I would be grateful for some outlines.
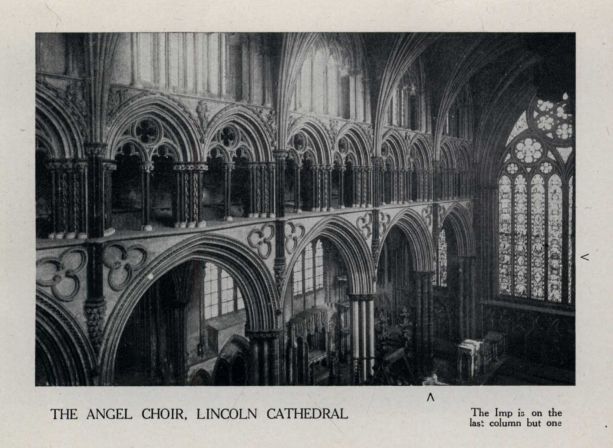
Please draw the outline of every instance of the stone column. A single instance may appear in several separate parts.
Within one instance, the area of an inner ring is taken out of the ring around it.
[[[204,188],[204,178],[205,174],[208,169],[207,165],[204,163],[199,163],[195,166],[198,184],[196,203],[198,210],[198,218],[197,227],[200,228],[206,227],[206,222],[204,218],[205,215],[204,210],[203,192]]]
[[[141,214],[141,230],[146,231],[151,231],[152,227],[150,221],[151,202],[150,193],[150,187],[151,173],[153,170],[153,163],[149,161],[141,162],[141,185],[142,191]]]
[[[234,167],[234,163],[230,162],[226,162],[224,165],[224,170],[225,174],[224,179],[224,220],[229,222],[233,221],[233,217],[231,215],[231,198],[232,172]]]
[[[295,212],[300,213],[302,212],[301,207],[301,164],[300,160],[295,160],[294,182],[295,190],[294,192]]]
[[[459,295],[460,309],[459,313],[460,325],[460,336],[462,340],[468,338],[475,338],[477,335],[477,308],[474,284],[475,278],[475,257],[470,256],[459,257]]]
[[[176,163],[172,166],[175,173],[175,205],[174,209],[175,213],[174,217],[175,221],[174,228],[187,228],[186,204],[185,206],[187,200],[184,187],[186,166],[182,163]]]
[[[248,162],[249,182],[249,206],[248,217],[251,218],[257,217],[256,198],[256,177],[255,172],[258,166],[253,162]]]
[[[274,150],[273,155],[275,159],[276,175],[276,184],[275,188],[276,198],[276,216],[281,218],[285,217],[285,187],[286,183],[285,178],[287,150]]]
[[[85,144],[85,152],[87,156],[88,166],[88,173],[87,177],[88,183],[87,187],[88,195],[88,223],[89,237],[96,238],[105,236],[106,226],[107,223],[105,217],[111,214],[111,210],[106,210],[110,201],[105,200],[105,195],[107,188],[105,188],[105,183],[110,180],[110,176],[105,176],[103,157],[107,150],[107,143],[99,143],[91,142]],[[111,234],[113,229],[109,229]]]
[[[342,164],[339,168],[339,206],[340,210],[345,208],[344,201],[344,182],[345,168]]]
[[[326,172],[325,170],[326,178],[326,210],[331,212],[332,208],[331,200],[332,194],[332,167],[330,166],[326,166]]]
[[[433,272],[413,272],[416,297],[416,313],[414,349],[416,357],[418,375],[424,375],[429,374],[432,367],[433,359],[433,332],[432,317],[433,311],[432,288],[432,278]]]
[[[252,385],[279,385],[279,330],[262,330],[260,331],[247,331],[246,335],[250,341],[249,383]]]
[[[370,294],[360,295],[353,294],[349,296],[350,298],[350,306],[352,359],[352,369],[354,384],[361,384],[367,381],[373,374],[375,350],[374,331],[374,295]]]
[[[255,163],[254,169],[255,181],[254,179],[255,189],[255,206],[254,217],[264,217],[264,194],[262,168],[262,163]]]
[[[359,207],[359,202],[358,198],[359,198],[358,188],[359,182],[358,183],[359,175],[359,168],[357,165],[352,167],[352,183],[353,187],[352,202],[352,207]]]
[[[75,164],[75,215],[78,215],[75,230],[77,233],[77,238],[82,239],[86,239],[88,235],[87,222],[87,176],[88,166],[86,160],[78,160]]]
[[[276,193],[275,166],[275,162],[266,162],[267,174],[267,182],[265,187],[268,193],[267,195],[268,199],[267,217],[275,218],[276,203],[277,203]]]
[[[319,167],[314,165],[312,167],[312,198],[311,200],[312,204],[311,211],[317,211],[319,207],[319,188],[318,177]]]

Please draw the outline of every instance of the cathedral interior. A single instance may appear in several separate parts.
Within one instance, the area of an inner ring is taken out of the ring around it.
[[[575,383],[574,174],[575,35],[571,34],[398,33],[42,33],[36,35],[36,327],[35,350],[36,385],[562,385]]]

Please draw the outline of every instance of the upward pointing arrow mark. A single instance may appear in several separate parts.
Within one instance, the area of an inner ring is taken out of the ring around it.
[[[579,257],[585,260],[586,261],[591,261],[587,258],[589,255],[589,253],[587,253]]]

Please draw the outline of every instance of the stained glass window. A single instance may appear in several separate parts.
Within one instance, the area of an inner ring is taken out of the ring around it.
[[[444,229],[442,229],[439,234],[438,247],[438,262],[439,286],[443,287],[447,287],[447,247],[446,234]]]
[[[549,252],[548,263],[548,296],[550,301],[557,302],[561,302],[562,284],[562,183],[559,175],[554,175],[549,179],[548,218],[548,248]]]
[[[568,200],[569,204],[568,211],[569,232],[568,245],[568,270],[569,268],[568,277],[568,299],[569,303],[573,303],[573,284],[574,268],[573,251],[574,233],[573,210],[574,199],[573,196],[574,192],[573,181],[572,175],[569,181],[569,193]]]
[[[574,239],[573,218],[573,160],[569,155],[573,150],[573,117],[568,111],[568,98],[566,94],[561,102],[556,103],[549,101],[535,100],[526,113],[522,114],[508,138],[506,151],[502,155],[502,164],[498,179],[498,292],[503,296],[522,298],[559,303],[573,304],[573,243]],[[567,150],[563,155],[559,149],[562,142]],[[563,198],[568,193],[568,205],[566,210]],[[563,173],[569,173],[568,179]]]
[[[514,187],[514,198],[513,207],[515,235],[514,248],[514,271],[515,275],[514,282],[514,295],[522,297],[527,297],[527,267],[528,247],[527,204],[527,193],[526,178],[521,174],[515,178]]]
[[[532,178],[531,185],[531,297],[541,300],[545,298],[545,287],[544,289],[545,275],[544,271],[545,265],[545,186],[543,177],[537,174]]]
[[[499,181],[499,279],[500,293],[508,295],[512,295],[512,265],[511,261],[512,255],[512,201],[511,180],[504,174]]]

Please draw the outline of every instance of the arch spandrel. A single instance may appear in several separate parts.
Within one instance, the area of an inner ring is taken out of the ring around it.
[[[244,293],[246,316],[246,331],[255,331],[278,330],[277,313],[279,302],[273,277],[257,255],[242,243],[226,236],[207,234],[190,237],[155,257],[135,275],[133,280],[124,289],[112,309],[107,309],[107,320],[100,352],[101,380],[103,384],[112,384],[113,380],[115,358],[123,331],[134,309],[143,295],[153,283],[176,267],[187,262],[200,260],[213,262],[229,273]]]
[[[219,134],[227,126],[235,127],[239,133],[239,138],[249,149],[252,161],[257,162],[268,162],[273,161],[272,152],[275,146],[274,113],[267,109],[261,109],[261,116],[255,113],[251,108],[240,105],[229,105],[216,112],[215,114],[207,124],[204,149],[206,153],[204,156],[205,160],[211,147],[215,146]],[[268,121],[264,121],[264,117],[268,117]]]
[[[333,161],[332,157],[333,145],[325,125],[319,120],[313,117],[302,116],[296,117],[288,127],[288,140],[285,146],[290,147],[299,152],[302,150],[291,145],[295,135],[302,133],[306,136],[311,150],[316,155],[316,163],[319,165],[331,165]]]
[[[108,152],[107,157],[111,159],[115,157],[115,152],[126,129],[134,123],[148,117],[158,120],[167,127],[176,146],[179,154],[179,162],[197,162],[202,160],[203,131],[187,107],[176,99],[166,94],[145,92],[129,99],[119,105],[111,117],[107,130]]]
[[[472,230],[473,228],[472,205],[471,201],[463,201],[461,202],[443,203],[439,204],[439,215],[438,220],[439,226],[439,230],[446,226],[450,227],[456,237],[458,256],[471,256],[475,255],[475,238]]]
[[[432,206],[428,204],[422,206],[409,208],[396,215],[386,226],[385,231],[381,233],[380,238],[379,250],[375,255],[375,259],[378,265],[381,250],[390,231],[394,228],[398,228],[404,236],[408,239],[414,270],[417,271],[428,272],[433,270],[434,262],[434,251],[432,237]]]
[[[44,138],[48,144],[51,157],[55,159],[84,158],[83,143],[86,138],[85,131],[85,120],[81,113],[70,103],[60,98],[58,92],[42,83],[36,83],[36,135]]]
[[[342,217],[335,216],[320,220],[308,230],[303,232],[300,228],[301,222],[292,222],[286,225],[285,247],[286,253],[286,266],[283,278],[284,282],[281,291],[281,298],[285,296],[295,262],[302,251],[313,241],[319,238],[324,238],[334,245],[340,254],[348,272],[349,294],[369,294],[373,292],[374,269],[370,249],[365,238],[354,224]],[[304,235],[300,238],[294,240],[293,235]]]

